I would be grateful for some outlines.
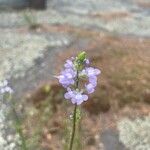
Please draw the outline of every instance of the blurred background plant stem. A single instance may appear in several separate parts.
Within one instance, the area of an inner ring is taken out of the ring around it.
[[[26,140],[23,133],[21,125],[22,124],[19,118],[15,109],[14,105],[12,106],[13,108],[12,109],[15,119],[15,124],[16,132],[19,134],[21,142],[21,150],[28,150],[26,143]]]
[[[23,131],[22,126],[22,122],[17,113],[16,109],[15,105],[16,106],[14,99],[13,100],[12,95],[10,95],[9,98],[9,100],[11,104],[9,105],[11,105],[12,113],[14,116],[14,123],[15,129],[18,134],[20,138],[21,144],[21,150],[28,150],[25,137]]]

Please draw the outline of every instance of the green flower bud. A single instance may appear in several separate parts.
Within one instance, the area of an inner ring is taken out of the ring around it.
[[[77,60],[81,63],[83,63],[86,58],[86,52],[82,51],[84,52],[80,52],[77,57]]]
[[[86,52],[82,51],[84,52],[80,52],[77,56],[74,63],[75,64],[75,68],[78,70],[82,70],[84,63],[84,62],[86,58]]]

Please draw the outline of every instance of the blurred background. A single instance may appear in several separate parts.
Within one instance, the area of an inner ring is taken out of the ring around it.
[[[68,0],[0,0],[0,81],[8,80],[10,86],[14,92],[11,98],[11,102],[6,100],[0,99],[0,150],[59,150],[66,149],[65,146],[68,140],[67,134],[70,130],[71,125],[68,121],[74,106],[63,98],[64,91],[53,75],[58,75],[61,70],[66,59],[77,54],[80,51],[86,51],[91,63],[102,71],[96,91],[87,102],[82,105],[82,115],[81,128],[78,133],[74,150],[150,150],[150,0]],[[21,130],[27,145],[27,149],[23,148],[20,143],[20,138],[17,132]]]

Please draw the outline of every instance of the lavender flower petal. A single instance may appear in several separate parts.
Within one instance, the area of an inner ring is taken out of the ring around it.
[[[89,94],[93,93],[95,90],[94,88],[96,88],[90,83],[86,85],[85,86],[88,93]]]

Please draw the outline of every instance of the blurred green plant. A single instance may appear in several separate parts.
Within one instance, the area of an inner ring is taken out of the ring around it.
[[[27,143],[26,144],[26,139],[25,135],[23,131],[22,125],[23,121],[22,118],[19,117],[17,112],[16,105],[17,105],[15,100],[12,98],[12,94],[7,94],[9,95],[5,95],[7,96],[7,101],[8,99],[9,104],[11,107],[11,109],[9,113],[13,116],[14,120],[13,121],[14,128],[18,134],[20,138],[19,138],[21,142],[20,145],[19,144],[21,150],[28,150]]]
[[[42,87],[40,92],[44,92],[46,95],[45,99],[40,99],[40,100],[38,103],[37,101],[38,105],[37,109],[34,105],[30,105],[30,106],[26,108],[26,112],[27,118],[24,122],[25,122],[25,128],[28,130],[27,137],[28,135],[27,144],[29,148],[29,149],[34,150],[32,149],[40,150],[42,149],[41,144],[41,142],[38,142],[42,140],[43,136],[44,129],[47,125],[53,113],[53,106],[52,102],[53,98],[53,91],[51,90],[51,86],[47,85],[46,85]],[[33,129],[33,126],[35,123],[36,125]]]
[[[14,125],[17,133],[19,134],[21,142],[21,150],[28,150],[25,136],[23,132],[22,126],[22,122],[18,116],[17,112],[16,111],[14,106],[12,106],[12,109],[14,116],[15,121],[14,119]]]
[[[24,11],[23,16],[23,17],[25,21],[28,25],[30,29],[34,29],[33,30],[38,28],[40,25],[38,22],[36,17],[31,10],[26,10],[28,11]]]

